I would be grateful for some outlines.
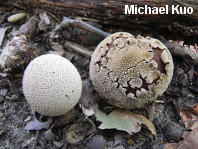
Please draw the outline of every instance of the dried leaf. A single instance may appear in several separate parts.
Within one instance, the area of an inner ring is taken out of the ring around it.
[[[114,129],[114,128],[118,130],[122,130],[127,132],[130,134],[139,132],[141,129],[141,127],[145,127],[151,131],[153,135],[157,136],[156,135],[156,131],[154,125],[147,119],[143,116],[142,115],[134,114],[130,111],[126,110],[121,110],[117,109],[112,112],[108,115],[107,115],[96,107],[95,110],[96,111],[95,115],[97,119],[98,120],[102,122],[102,123],[99,128],[102,129]]]
[[[182,141],[179,145],[177,149],[197,149],[198,145],[198,128],[195,129]]]
[[[197,116],[198,116],[198,103],[194,104],[196,105],[188,106],[190,107],[190,111]]]
[[[47,12],[43,12],[39,14],[40,19],[47,25],[51,24],[50,23],[50,20],[47,14],[45,13]]]
[[[183,108],[180,112],[180,115],[182,119],[186,129],[190,129],[192,130],[198,127],[198,104],[196,104],[192,106],[189,106],[190,110],[184,109]]]
[[[79,114],[79,112],[77,110],[73,109],[68,112],[60,116],[54,118],[54,125],[57,126],[61,127],[65,126],[70,123],[74,121],[75,119]]]
[[[164,149],[177,149],[179,145],[178,143],[167,143],[164,147]]]
[[[194,65],[191,65],[191,68],[188,73],[189,75],[190,82],[192,82],[194,74]]]
[[[44,138],[49,141],[52,142],[50,141],[55,141],[56,136],[52,131],[50,128],[49,130],[45,131],[44,134]]]
[[[1,47],[4,39],[5,33],[7,29],[8,28],[0,28],[0,36],[1,34],[0,39],[0,45]]]
[[[93,108],[87,109],[83,104],[79,104],[80,108],[81,108],[84,115],[88,117],[94,115],[95,113],[94,109]]]
[[[79,122],[73,123],[75,124],[70,125],[70,127],[66,130],[65,137],[64,137],[66,142],[70,144],[77,144],[81,142],[85,137],[90,135],[96,131],[95,125],[90,119],[86,119],[84,120]]]
[[[164,149],[197,149],[198,143],[198,128],[195,129],[188,134],[186,138],[178,143],[169,143],[165,145]]]
[[[89,91],[84,87],[83,86],[82,94],[79,105],[80,105],[81,108],[84,114],[84,115],[89,116],[94,115],[95,113],[94,107],[96,104],[96,100],[97,100],[93,93],[94,92]],[[88,84],[87,82],[83,82],[87,84],[84,84],[85,85],[89,85],[89,81]]]
[[[52,122],[52,118],[48,119],[47,121],[43,122],[38,121],[35,115],[33,115],[33,119],[29,122],[27,124],[25,127],[26,130],[35,130],[48,129],[50,125]]]

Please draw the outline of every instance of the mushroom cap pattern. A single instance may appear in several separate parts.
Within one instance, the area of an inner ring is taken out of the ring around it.
[[[149,37],[143,37],[138,35],[137,37],[125,32],[119,32],[111,35],[104,39],[96,48],[91,58],[90,67],[90,78],[95,89],[102,98],[109,103],[117,107],[130,109],[135,108],[139,108],[144,106],[154,100],[159,96],[162,95],[167,88],[172,78],[174,69],[172,57],[169,51],[164,44],[162,44],[159,40]]]
[[[38,57],[31,61],[24,72],[22,84],[23,88],[23,92],[26,99],[30,105],[32,109],[44,115],[49,116],[58,116],[63,114],[71,110],[78,102],[81,95],[82,89],[82,81],[80,75],[74,65],[69,61],[63,57],[53,54],[45,54],[47,55],[42,55]]]

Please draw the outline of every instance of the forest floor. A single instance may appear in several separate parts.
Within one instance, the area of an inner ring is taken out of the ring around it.
[[[49,128],[40,130],[25,130],[25,127],[29,121],[31,121],[34,115],[23,94],[22,89],[22,78],[24,69],[27,64],[24,64],[25,67],[15,68],[10,72],[4,72],[2,68],[0,71],[0,149],[29,149],[33,148],[40,149],[54,149],[58,148],[63,149],[96,149],[104,147],[111,149],[163,149],[167,143],[177,143],[182,140],[185,140],[184,134],[192,132],[192,129],[187,129],[181,117],[181,111],[184,109],[190,113],[189,106],[198,103],[198,71],[197,66],[190,62],[189,62],[178,56],[173,56],[174,66],[174,74],[171,82],[168,88],[162,96],[158,97],[156,101],[143,108],[131,110],[135,113],[143,115],[153,123],[156,129],[157,135],[156,139],[152,139],[150,132],[143,128],[140,132],[131,135],[126,132],[114,129],[104,130],[98,129],[99,123],[94,116],[87,118],[93,123],[96,128],[89,136],[87,133],[90,124],[79,125],[87,120],[78,104],[73,110],[73,111],[65,115],[66,119],[63,117],[55,117]],[[75,65],[79,72],[83,81],[83,86],[96,97],[98,96],[93,87],[89,78],[89,67],[90,59],[83,55],[79,54],[64,46],[60,47],[56,45],[51,45],[49,38],[51,32],[59,22],[54,17],[49,14],[46,15],[50,18],[50,24],[46,25],[39,24],[36,29],[35,34],[31,37],[31,41],[36,47],[36,51],[38,55],[54,52],[65,57]],[[61,45],[64,45],[65,40],[79,44],[84,47],[93,52],[97,45],[102,39],[96,36],[76,28],[69,27],[61,32],[60,37],[55,41]],[[7,22],[7,18],[14,12],[18,11],[5,8],[0,10],[0,30],[7,28],[5,34],[0,34],[3,38],[3,43],[0,49],[0,54],[8,42],[13,37],[13,33],[33,15],[32,14],[15,23],[11,23]],[[75,143],[72,144],[65,140],[66,133],[72,125],[76,125],[75,131],[71,137]],[[134,35],[141,34],[141,32],[124,30],[115,28],[111,28],[100,25],[100,28],[109,32],[123,31],[127,31]],[[109,112],[107,107],[111,106],[100,99],[98,103],[100,108],[105,112]],[[50,117],[42,117],[42,122],[47,121]],[[196,114],[192,120],[197,121],[198,118]],[[38,117],[40,116],[37,112],[35,115]],[[153,36],[149,32],[148,36]],[[159,33],[158,37],[163,36]],[[89,99],[93,97],[85,97]],[[47,16],[42,19],[45,20]]]

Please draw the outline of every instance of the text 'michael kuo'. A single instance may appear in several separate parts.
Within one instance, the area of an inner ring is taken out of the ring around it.
[[[181,7],[178,5],[174,5],[168,6],[170,5],[166,5],[163,7],[151,7],[147,5],[142,6],[134,5],[125,5],[125,14],[167,14],[171,13],[172,14],[192,14],[193,12],[193,8],[191,7]],[[169,7],[171,8],[169,12]]]

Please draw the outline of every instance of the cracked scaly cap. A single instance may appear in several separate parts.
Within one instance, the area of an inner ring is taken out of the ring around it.
[[[90,78],[95,89],[99,94],[103,98],[109,103],[118,107],[123,108],[137,108],[142,107],[146,104],[154,100],[159,96],[162,95],[167,88],[172,78],[174,68],[171,54],[164,44],[162,44],[159,40],[149,37],[145,38],[141,36],[137,36],[137,38],[130,34],[125,32],[119,32],[111,35],[106,38],[98,45],[93,54],[91,59],[90,66]]]

